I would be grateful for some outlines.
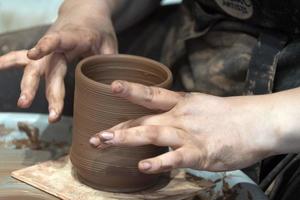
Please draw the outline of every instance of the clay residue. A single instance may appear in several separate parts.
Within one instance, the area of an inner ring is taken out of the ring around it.
[[[24,132],[26,134],[27,138],[8,140],[10,141],[1,140],[0,143],[0,147],[19,149],[23,149],[28,148],[34,150],[46,150],[55,151],[60,150],[58,151],[68,152],[69,147],[68,143],[63,141],[59,142],[53,141],[45,141],[41,140],[40,136],[40,132],[39,129],[31,124],[24,122],[19,122],[18,121],[17,126],[20,132]],[[16,129],[10,128],[6,128],[4,124],[0,124],[0,136],[4,137],[8,135],[14,131],[16,131]]]
[[[49,142],[40,140],[40,138],[39,129],[27,123],[23,122],[18,122],[18,126],[19,130],[25,132],[28,138],[29,139],[17,140],[13,141],[13,142],[16,146],[17,149],[20,148],[28,147],[33,150],[43,150],[55,148],[63,149],[64,148],[68,145],[67,144],[66,142],[53,142],[55,141]]]
[[[10,128],[6,128],[4,124],[0,124],[0,136],[4,136],[9,134],[15,129]]]
[[[205,189],[206,193],[202,193],[196,196],[193,200],[208,200],[212,199],[219,200],[235,200],[238,196],[238,195],[237,191],[233,190],[230,186],[226,180],[227,176],[224,176],[223,178],[215,180],[215,181],[203,179],[203,178],[192,175],[193,174],[186,173],[185,175],[185,179],[194,184],[204,189]],[[216,192],[213,190],[217,183],[220,183],[218,182],[222,182],[222,190]]]
[[[193,183],[202,188],[209,189],[213,188],[214,186],[215,188],[216,183],[210,180],[208,180],[186,173],[185,175],[185,179],[192,183]]]
[[[29,147],[34,150],[41,149],[41,146],[39,138],[39,130],[38,128],[31,125],[27,123],[23,122],[18,122],[18,126],[19,130],[25,132],[28,138],[29,142]]]
[[[217,180],[222,182],[222,192],[221,190],[219,194],[216,195],[219,197],[215,199],[217,200],[233,200],[237,199],[238,195],[238,192],[237,191],[232,189],[227,181],[226,182],[227,175],[226,175],[222,178],[223,179]]]
[[[17,139],[19,140],[14,140],[11,142],[15,147],[15,149],[22,149],[27,148],[31,146],[30,143],[31,142],[27,139]]]

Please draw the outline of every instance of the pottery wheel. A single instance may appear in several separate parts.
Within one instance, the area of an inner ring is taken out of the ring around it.
[[[13,177],[58,197],[65,200],[102,200],[131,199],[137,200],[142,199],[162,199],[179,200],[191,198],[202,192],[205,189],[196,184],[185,179],[185,171],[177,171],[172,174],[172,178],[168,182],[160,183],[165,185],[159,189],[154,188],[140,192],[128,194],[105,192],[93,189],[80,183],[74,173],[72,173],[72,166],[68,156],[55,161],[48,161],[23,169],[12,172]]]

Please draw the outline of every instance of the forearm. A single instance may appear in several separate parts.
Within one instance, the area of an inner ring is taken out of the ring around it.
[[[58,19],[63,20],[67,19],[77,21],[77,20],[82,21],[90,22],[91,21],[102,21],[98,19],[104,17],[112,19],[115,26],[116,30],[123,30],[132,25],[136,23],[144,17],[153,11],[160,4],[160,0],[145,0],[141,1],[135,0],[84,0],[86,1],[78,0],[65,0],[60,8],[59,15]]]
[[[274,152],[279,154],[284,153],[295,153],[300,152],[300,87],[295,89],[289,90],[282,92],[277,93],[270,95],[270,102],[273,108],[271,113],[272,113],[275,128],[274,133],[274,137],[278,137],[278,141]]]
[[[97,21],[101,22],[101,18],[110,18],[112,14],[111,12],[112,12],[116,9],[117,5],[112,4],[108,4],[107,1],[101,0],[103,1],[95,0],[65,0],[61,6],[59,10],[58,17],[57,21],[64,21],[68,20],[68,21],[89,23]]]
[[[295,88],[297,89],[288,90],[281,92],[271,94],[263,95],[228,97],[227,98],[231,105],[240,111],[236,120],[237,126],[246,127],[246,132],[253,133],[249,138],[248,134],[242,136],[246,142],[247,148],[254,152],[254,155],[261,154],[265,157],[280,154],[300,152],[300,88]],[[243,124],[244,122],[248,122],[247,124]],[[242,122],[242,124],[238,123]]]

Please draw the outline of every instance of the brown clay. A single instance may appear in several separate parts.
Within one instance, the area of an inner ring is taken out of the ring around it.
[[[27,123],[23,122],[18,122],[18,129],[21,131],[25,132],[30,142],[30,148],[34,150],[42,149],[41,148],[41,146],[39,138],[39,129]]]
[[[30,192],[25,190],[7,190],[5,191],[1,191],[0,196],[0,200],[57,200],[57,198],[53,197],[47,195],[47,196],[42,194]]]
[[[147,175],[140,172],[137,167],[140,160],[156,156],[166,151],[167,148],[150,145],[139,147],[111,147],[100,151],[90,146],[89,141],[91,136],[100,131],[105,130],[121,122],[154,113],[154,112],[141,106],[135,105],[121,98],[112,95],[110,87],[111,82],[115,80],[125,80],[139,83],[147,85],[152,85],[165,88],[169,88],[172,82],[172,75],[168,68],[161,64],[152,60],[136,56],[122,55],[107,55],[103,56],[95,56],[85,59],[78,64],[76,71],[73,129],[73,137],[70,157],[78,176],[82,182],[94,188],[102,190],[117,192],[132,192],[141,190],[149,187],[155,184],[161,175]]]
[[[14,129],[6,128],[4,124],[0,124],[0,136],[4,136],[10,134],[13,130]]]

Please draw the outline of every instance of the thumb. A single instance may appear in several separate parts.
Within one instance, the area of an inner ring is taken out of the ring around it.
[[[179,93],[161,88],[157,87],[151,87],[140,84],[123,81],[117,80],[119,81],[114,81],[111,85],[112,92],[117,96],[122,97],[126,99],[135,104],[143,106],[150,109],[167,111],[172,109],[183,97],[182,93]]]

